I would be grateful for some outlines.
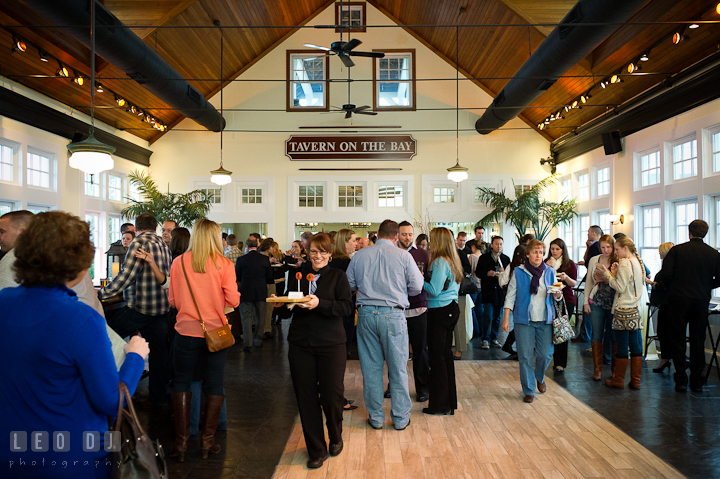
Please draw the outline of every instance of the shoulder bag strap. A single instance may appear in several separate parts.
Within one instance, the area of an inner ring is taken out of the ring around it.
[[[207,332],[198,306],[192,289],[189,280],[186,270],[184,259],[185,253],[180,258],[185,279],[192,299],[200,321],[204,332]]]

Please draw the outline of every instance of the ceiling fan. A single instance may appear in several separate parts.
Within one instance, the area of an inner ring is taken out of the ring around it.
[[[370,115],[377,115],[377,112],[371,111],[371,107],[367,105],[361,106],[357,106],[351,103],[350,96],[350,85],[352,81],[350,77],[350,68],[348,68],[348,79],[347,83],[348,87],[348,97],[347,104],[342,105],[338,110],[331,111],[327,113],[345,112],[345,119],[351,118],[353,113],[359,114]]]
[[[350,56],[355,56],[377,58],[383,58],[386,54],[382,52],[376,52],[354,51],[355,48],[363,42],[357,39],[353,39],[347,42],[341,41],[331,43],[331,48],[329,48],[307,43],[304,46],[321,50],[328,52],[326,55],[336,54],[346,67],[352,67],[355,65]]]

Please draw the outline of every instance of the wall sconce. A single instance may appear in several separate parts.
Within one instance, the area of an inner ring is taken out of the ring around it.
[[[609,216],[609,220],[612,225],[624,224],[624,216],[625,215],[622,214],[618,215],[611,215]]]
[[[540,164],[543,168],[544,169],[552,174],[556,174],[556,165],[555,159],[551,156],[547,158],[541,158],[540,160]]]

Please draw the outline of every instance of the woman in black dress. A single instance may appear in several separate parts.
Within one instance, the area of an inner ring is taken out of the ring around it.
[[[308,468],[320,468],[329,455],[336,456],[343,450],[342,429],[344,394],[344,376],[346,361],[345,334],[342,317],[350,314],[352,307],[351,291],[345,273],[340,269],[330,268],[328,264],[332,254],[333,242],[327,234],[319,233],[310,239],[308,247],[308,261],[302,265],[301,290],[311,298],[307,303],[298,303],[293,312],[293,317],[288,336],[289,350],[288,357],[302,425],[309,457]],[[325,415],[330,443],[329,450],[325,439],[323,424],[323,411]],[[282,303],[273,303],[273,307],[282,307]]]

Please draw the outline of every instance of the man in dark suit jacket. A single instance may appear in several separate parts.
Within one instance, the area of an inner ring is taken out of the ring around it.
[[[690,241],[672,247],[663,261],[660,284],[668,293],[668,316],[671,320],[672,336],[673,340],[672,357],[676,371],[675,375],[676,391],[683,392],[687,390],[688,380],[686,373],[686,330],[689,323],[690,359],[690,387],[692,391],[701,392],[705,379],[702,374],[705,366],[704,348],[708,318],[708,309],[712,290],[720,285],[720,254],[713,248],[702,242],[709,228],[708,224],[701,220],[693,220],[688,227]]]
[[[482,341],[482,349],[489,349],[490,345],[494,347],[502,347],[497,340],[504,296],[503,290],[499,287],[498,277],[510,263],[510,258],[502,253],[503,243],[503,238],[499,236],[493,236],[491,243],[491,249],[478,259],[475,274],[481,281],[481,294],[483,306],[483,314],[481,327]]]
[[[244,339],[244,346],[243,351],[250,352],[253,346],[262,347],[262,337],[264,330],[264,323],[266,311],[267,284],[274,284],[273,275],[269,257],[257,252],[258,239],[252,235],[247,240],[248,253],[237,259],[235,270],[241,296],[239,309],[241,314]],[[253,319],[255,326],[255,334],[252,333]]]

